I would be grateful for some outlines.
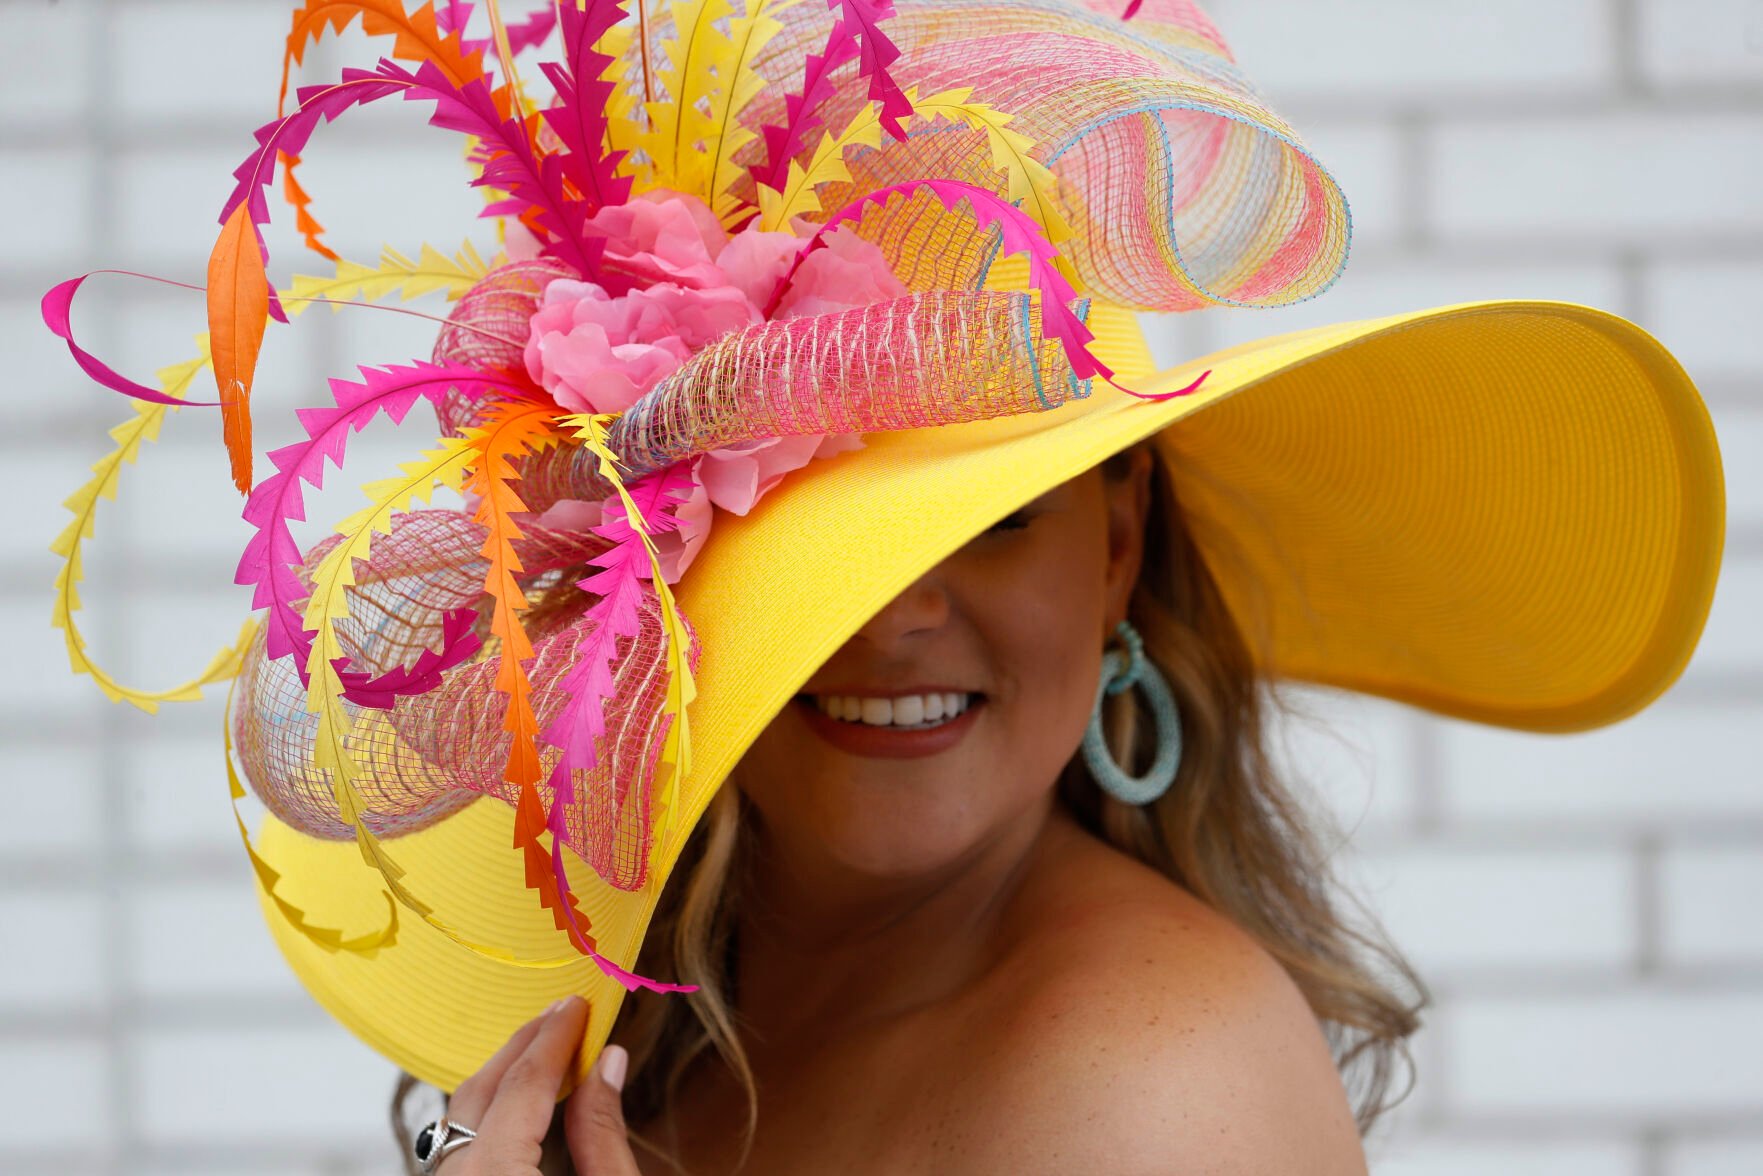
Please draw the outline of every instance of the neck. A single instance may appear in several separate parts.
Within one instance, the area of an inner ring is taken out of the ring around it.
[[[737,1003],[741,1017],[761,1048],[787,1048],[787,1044],[896,1015],[952,994],[984,971],[1010,940],[1011,901],[1040,862],[1079,830],[1048,793],[1044,800],[957,859],[924,874],[883,877],[854,871],[811,852],[783,853],[761,828],[738,923]]]

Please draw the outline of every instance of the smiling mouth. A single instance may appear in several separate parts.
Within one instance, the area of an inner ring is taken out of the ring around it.
[[[978,693],[953,691],[901,695],[885,697],[838,694],[798,694],[795,701],[811,707],[828,718],[855,727],[867,727],[906,731],[934,730],[956,720],[984,696]]]
[[[870,696],[798,694],[793,701],[810,730],[831,746],[846,754],[872,759],[914,759],[948,752],[962,743],[986,710],[986,695],[968,692],[940,692],[886,696]]]

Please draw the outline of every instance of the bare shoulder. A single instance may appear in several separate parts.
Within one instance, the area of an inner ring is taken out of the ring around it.
[[[1125,1175],[1175,1172],[1224,1176],[1303,1171],[1321,1176],[1362,1176],[1366,1165],[1350,1107],[1321,1029],[1290,976],[1251,936],[1164,877],[1098,842],[1076,885],[993,978],[991,1010],[976,1027],[966,1095],[972,1134],[964,1140],[962,1171],[1012,1173],[1103,1171]]]

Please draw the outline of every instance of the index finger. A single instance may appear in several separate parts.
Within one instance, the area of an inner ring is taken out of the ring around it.
[[[588,1015],[588,1004],[578,996],[569,996],[562,1007],[548,1013],[530,1044],[508,1067],[497,1086],[493,1099],[478,1131],[480,1135],[499,1140],[542,1140],[548,1130],[565,1073],[584,1036]]]
[[[542,1012],[524,1024],[470,1077],[457,1088],[447,1105],[447,1118],[475,1130],[479,1125],[494,1096],[503,1075],[512,1064],[531,1044],[546,1020],[546,1013]]]

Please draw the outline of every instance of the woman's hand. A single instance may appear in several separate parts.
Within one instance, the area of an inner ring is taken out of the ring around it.
[[[438,1171],[442,1176],[538,1176],[543,1142],[551,1123],[558,1092],[587,1025],[587,1002],[572,995],[520,1029],[480,1070],[460,1086],[449,1103],[448,1120],[477,1131],[475,1140],[449,1155]],[[607,1046],[585,1082],[570,1096],[564,1112],[566,1133],[577,1176],[640,1176],[625,1132],[620,1095],[628,1058],[622,1047]]]

